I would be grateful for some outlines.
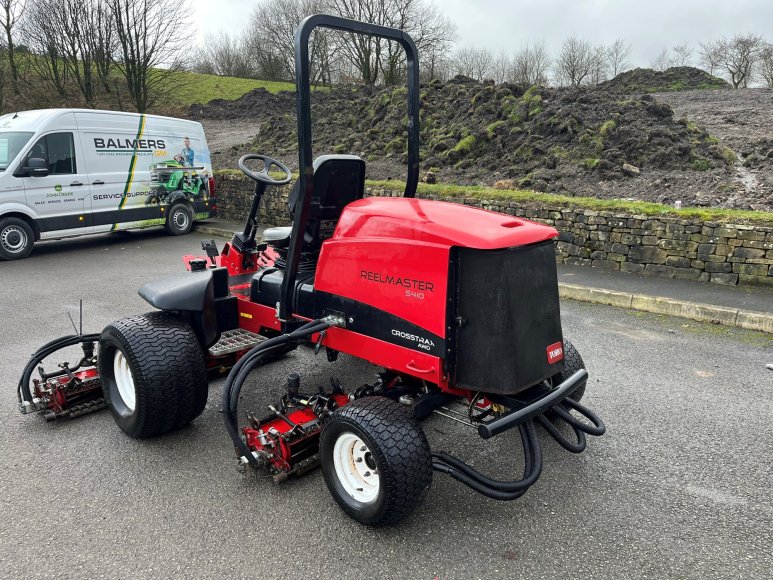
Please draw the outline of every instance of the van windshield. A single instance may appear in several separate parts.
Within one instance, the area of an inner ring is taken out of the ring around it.
[[[33,136],[33,132],[0,132],[0,171],[5,171],[6,169]]]

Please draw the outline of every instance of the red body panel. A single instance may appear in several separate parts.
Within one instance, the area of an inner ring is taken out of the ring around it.
[[[406,320],[441,337],[445,336],[450,249],[455,246],[482,249],[496,249],[536,243],[556,237],[557,231],[553,228],[506,215],[452,203],[417,199],[393,198],[367,198],[351,203],[344,209],[333,236],[322,245],[314,289],[363,302]]]
[[[495,249],[526,245],[554,238],[558,232],[553,228],[503,214],[463,205],[446,202],[407,198],[367,198],[350,203],[343,211],[332,239],[336,240],[354,238],[361,242],[369,238],[394,241],[401,240],[413,243],[436,244],[447,247],[455,246],[482,249]]]

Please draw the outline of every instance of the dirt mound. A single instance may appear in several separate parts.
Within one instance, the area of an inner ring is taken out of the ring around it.
[[[646,68],[639,68],[624,72],[611,79],[600,84],[599,89],[631,94],[636,93],[648,93],[693,90],[718,89],[732,88],[729,83],[700,69],[692,67],[673,67],[663,71],[657,71]]]
[[[565,194],[636,199],[669,203],[679,200],[684,204],[773,209],[773,202],[765,199],[753,206],[737,194],[740,186],[733,178],[736,155],[699,126],[684,118],[676,119],[670,106],[648,95],[630,96],[602,89],[553,89],[477,82],[460,76],[445,83],[435,82],[421,88],[421,169],[432,170],[440,182],[490,185],[507,179],[518,187]],[[353,153],[367,159],[369,179],[401,178],[406,157],[407,118],[405,114],[406,88],[350,87],[315,93],[313,100],[314,153]],[[192,107],[191,116],[202,120],[211,139],[225,122],[255,125],[254,138],[243,146],[223,148],[214,163],[220,167],[235,167],[236,158],[248,150],[268,153],[292,163],[297,159],[295,96],[291,93],[271,94],[259,89],[234,102],[218,101]]]

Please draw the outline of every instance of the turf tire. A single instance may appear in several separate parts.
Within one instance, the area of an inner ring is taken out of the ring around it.
[[[381,526],[395,524],[413,512],[424,498],[430,487],[432,478],[432,462],[430,448],[425,435],[416,420],[396,401],[382,397],[365,397],[354,401],[336,411],[321,435],[320,450],[321,466],[326,483],[334,499],[347,514],[360,523],[372,526]],[[378,494],[371,502],[360,502],[347,492],[336,471],[334,456],[336,440],[353,433],[366,444],[378,470],[379,482]]]
[[[100,335],[98,365],[107,404],[117,424],[128,435],[134,438],[153,437],[174,431],[189,423],[204,411],[208,394],[208,382],[204,354],[196,336],[190,325],[175,315],[164,312],[152,312],[122,319],[107,326]],[[135,401],[133,410],[128,407],[118,389],[115,374],[116,350],[121,352],[127,361],[134,387]]]
[[[553,386],[556,386],[571,376],[577,371],[585,368],[584,363],[579,353],[569,340],[564,339],[564,367],[562,371],[551,377]],[[568,397],[578,402],[582,399],[586,388],[587,381],[580,384]]]

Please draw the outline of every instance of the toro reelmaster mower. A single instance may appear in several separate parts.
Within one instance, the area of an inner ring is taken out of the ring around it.
[[[76,370],[67,367],[30,382],[36,364],[60,345],[55,341],[34,355],[19,386],[22,411],[42,410],[51,417],[68,415],[68,404],[100,406],[102,396],[120,427],[131,437],[150,437],[170,432],[192,421],[205,409],[209,378],[230,369],[223,390],[221,411],[240,466],[270,471],[278,483],[320,465],[333,499],[354,519],[369,526],[395,523],[415,509],[430,486],[433,471],[444,473],[493,500],[515,500],[537,481],[543,465],[537,425],[573,454],[585,450],[587,435],[603,435],[605,425],[581,403],[588,376],[579,354],[562,335],[553,242],[555,229],[513,217],[456,204],[415,199],[419,160],[419,78],[415,44],[405,32],[318,14],[303,21],[295,35],[300,175],[289,201],[293,227],[265,229],[263,242],[256,242],[258,208],[266,186],[288,184],[291,172],[278,161],[259,155],[243,156],[238,165],[257,184],[246,228],[220,251],[205,241],[206,257],[185,256],[188,271],[145,285],[139,294],[159,311],[115,321],[101,332],[97,357],[92,351],[97,335],[64,337],[67,344],[84,342],[84,357]],[[408,178],[403,198],[364,198],[365,162],[350,155],[323,156],[312,162],[308,39],[317,26],[385,38],[399,43],[406,50],[408,79]],[[343,352],[384,368],[373,383],[345,391],[335,379],[330,389],[305,390],[297,373],[287,377],[287,392],[269,408],[252,410],[239,426],[237,406],[247,375],[305,342],[333,362]],[[433,452],[418,422],[434,413],[471,427],[485,440],[512,429],[519,430],[524,452],[523,477],[514,481],[492,480],[452,454]],[[247,166],[251,159],[263,160],[261,172]],[[276,169],[286,173],[284,179],[273,179]]]

